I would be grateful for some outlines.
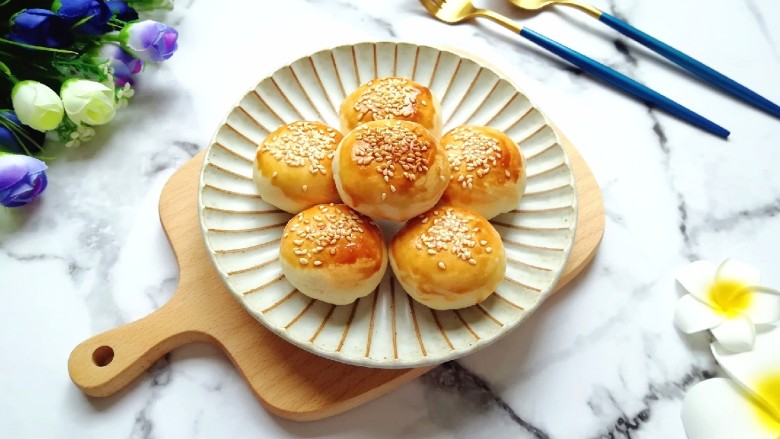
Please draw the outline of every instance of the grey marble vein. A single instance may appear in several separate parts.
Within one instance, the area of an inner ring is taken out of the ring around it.
[[[502,399],[484,379],[465,368],[456,361],[449,361],[423,376],[423,382],[427,385],[445,392],[440,398],[450,398],[455,394],[478,411],[498,410],[532,437],[538,439],[549,439],[550,435],[517,414],[507,402]],[[434,398],[431,402],[436,408],[441,406],[439,398]]]
[[[692,243],[689,231],[688,216],[688,208],[683,192],[675,186],[673,180],[669,177],[669,186],[677,202],[678,222],[678,228],[682,242],[682,250],[685,257],[690,260],[699,259],[692,247]],[[665,128],[661,122],[655,109],[649,106],[647,106],[647,113],[652,122],[652,130],[662,155],[662,163],[665,173],[671,177],[672,172],[670,168],[671,154],[669,143],[669,139]],[[640,66],[639,61],[632,53],[632,51],[621,38],[613,41],[616,49],[624,58],[628,65],[629,71],[635,76]],[[622,11],[618,9],[615,0],[610,0],[609,5],[610,13],[616,17],[628,23],[629,19]]]
[[[152,439],[154,436],[154,423],[151,417],[150,412],[160,396],[162,389],[169,385],[172,379],[172,370],[170,362],[170,354],[167,354],[151,367],[148,374],[151,378],[150,391],[142,409],[137,412],[135,416],[135,420],[129,438],[132,439]]]
[[[146,159],[144,174],[146,177],[153,178],[162,172],[166,170],[179,167],[192,157],[197,154],[200,149],[199,145],[193,142],[177,140],[172,142],[173,148],[165,148],[154,153]]]
[[[78,283],[82,278],[83,273],[89,268],[79,264],[76,260],[55,254],[42,253],[32,254],[21,254],[6,250],[0,246],[0,252],[4,253],[9,258],[19,262],[52,261],[59,261],[66,264],[68,274],[74,283]]]
[[[157,286],[150,286],[145,289],[144,294],[148,297],[150,302],[155,309],[159,308],[170,299],[172,293],[178,284],[178,276],[164,278]]]
[[[94,281],[84,299],[90,314],[92,328],[97,332],[123,324],[125,321],[111,291],[111,272],[118,259],[120,248],[117,237],[105,221],[101,219],[86,224],[79,234],[79,241],[85,249],[97,254],[97,260],[92,264],[92,268]]]
[[[632,439],[645,423],[651,421],[654,404],[662,400],[679,399],[687,389],[701,381],[715,376],[715,372],[710,369],[703,369],[697,366],[692,366],[686,374],[676,380],[657,384],[650,383],[645,394],[641,396],[642,408],[629,413],[622,409],[613,394],[609,390],[601,388],[598,397],[588,400],[588,405],[595,416],[601,416],[605,413],[604,406],[610,406],[618,410],[620,414],[606,430],[590,437],[594,439]]]
[[[745,0],[746,7],[754,19],[761,33],[770,47],[773,55],[776,60],[780,61],[780,52],[763,16],[764,14],[754,0]]]
[[[777,218],[780,214],[780,197],[769,202],[750,209],[744,209],[722,216],[714,216],[710,213],[704,217],[702,223],[692,228],[691,233],[694,239],[698,239],[703,233],[713,233],[730,231],[744,224],[744,223]]]

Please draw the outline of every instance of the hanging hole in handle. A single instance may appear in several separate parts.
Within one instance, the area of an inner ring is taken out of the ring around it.
[[[110,364],[114,357],[114,350],[109,346],[100,346],[93,352],[92,357],[93,362],[96,366],[100,367],[104,367]]]

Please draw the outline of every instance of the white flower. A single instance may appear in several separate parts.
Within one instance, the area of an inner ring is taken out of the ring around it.
[[[130,83],[125,83],[123,87],[116,89],[116,106],[118,110],[125,107],[128,105],[129,99],[133,97],[135,93],[134,89],[131,87]]]
[[[75,131],[71,132],[69,136],[70,140],[64,144],[69,148],[74,148],[79,146],[83,143],[87,142],[93,138],[95,134],[95,130],[91,127],[86,125],[78,125]]]
[[[60,123],[63,117],[63,103],[55,92],[47,86],[37,81],[26,80],[17,83],[14,87],[11,94],[13,107],[17,116],[22,123],[38,131],[47,131],[55,129]]]
[[[780,294],[767,288],[758,286],[760,279],[760,274],[757,269],[734,260],[727,260],[718,266],[708,261],[697,261],[681,269],[677,275],[677,280],[690,294],[683,296],[678,302],[675,314],[675,323],[681,331],[688,334],[709,329],[723,347],[732,351],[744,351],[752,348],[755,338],[755,324],[768,324],[780,320]]]
[[[716,378],[704,381],[693,387],[687,394],[683,403],[682,420],[689,439],[776,439],[780,437],[780,327],[758,336],[753,351],[737,353],[727,350],[719,343],[713,343],[712,349],[717,361],[733,379]]]
[[[112,89],[100,83],[94,81],[79,79],[72,79],[65,81],[60,92],[65,111],[70,119],[77,125],[84,123],[91,125],[101,125],[109,122],[115,117],[115,108],[114,93]]]

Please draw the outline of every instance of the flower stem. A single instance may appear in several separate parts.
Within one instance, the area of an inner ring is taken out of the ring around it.
[[[33,50],[44,51],[77,55],[78,53],[73,51],[61,49],[52,48],[21,43],[10,40],[4,38],[0,38],[0,44],[5,44],[22,47]]]
[[[121,42],[118,34],[104,34],[100,40],[100,41],[107,42]]]
[[[9,79],[14,85],[20,81],[12,74],[12,73],[6,64],[0,61],[0,71],[2,71]]]
[[[72,26],[71,25],[71,30],[77,29],[80,26],[90,20],[95,16],[93,15],[91,15],[84,18],[77,22]]]

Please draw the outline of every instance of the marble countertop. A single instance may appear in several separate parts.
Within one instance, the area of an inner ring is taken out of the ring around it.
[[[180,51],[168,62],[145,72],[130,106],[88,146],[58,153],[49,170],[50,185],[42,199],[23,209],[0,211],[0,289],[5,304],[0,308],[0,438],[284,438],[307,437],[358,438],[430,437],[435,438],[673,439],[685,437],[679,414],[684,391],[704,377],[720,373],[706,350],[706,336],[685,337],[672,326],[673,309],[679,296],[672,274],[676,268],[692,260],[734,257],[761,268],[769,286],[780,287],[780,271],[775,270],[780,238],[780,159],[780,121],[719,93],[579,12],[557,9],[527,18],[500,0],[482,1],[530,24],[533,28],[632,76],[733,130],[730,141],[723,141],[614,92],[493,24],[482,22],[450,27],[430,20],[416,0],[350,1],[233,1],[177,0],[175,10],[159,17],[180,31]],[[97,333],[143,317],[165,303],[177,285],[177,266],[158,221],[157,204],[161,187],[174,170],[206,146],[216,126],[234,101],[266,74],[300,56],[338,43],[390,39],[445,45],[476,53],[510,73],[572,140],[591,166],[603,191],[607,214],[605,238],[592,266],[513,333],[480,352],[439,367],[416,381],[353,411],[320,422],[296,423],[267,414],[223,354],[208,345],[188,345],[163,358],[145,375],[117,395],[103,399],[86,398],[68,378],[67,359],[74,346]],[[772,0],[681,2],[672,0],[598,0],[594,3],[747,84],[774,101],[780,101],[780,5]]]

